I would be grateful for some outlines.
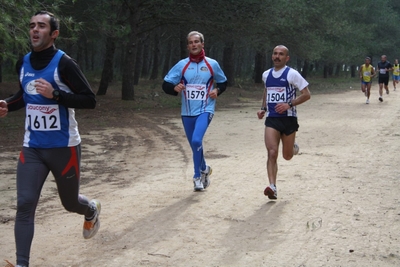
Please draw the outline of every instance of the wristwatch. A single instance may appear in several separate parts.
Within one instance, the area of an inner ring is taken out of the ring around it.
[[[288,103],[288,104],[290,107],[291,109],[293,106],[293,105],[290,99]]]
[[[52,94],[53,96],[53,98],[51,99],[58,101],[60,97],[60,91],[58,90],[53,90]]]

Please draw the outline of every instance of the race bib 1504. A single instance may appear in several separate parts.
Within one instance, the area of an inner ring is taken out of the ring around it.
[[[287,99],[286,92],[286,88],[284,87],[268,87],[267,90],[267,103],[278,103],[287,102],[286,99]]]

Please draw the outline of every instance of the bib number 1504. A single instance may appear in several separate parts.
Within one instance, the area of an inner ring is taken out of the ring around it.
[[[271,92],[267,94],[268,100],[269,103],[273,103],[286,102],[286,94],[283,92]]]

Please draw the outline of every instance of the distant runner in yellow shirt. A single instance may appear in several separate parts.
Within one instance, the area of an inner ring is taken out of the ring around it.
[[[395,59],[393,66],[393,73],[392,77],[394,89],[395,92],[396,89],[396,84],[398,84],[400,79],[400,67],[398,61],[398,59]]]
[[[366,104],[369,104],[370,91],[372,82],[372,78],[375,76],[375,72],[374,67],[370,64],[371,62],[371,58],[366,56],[365,60],[365,64],[361,65],[359,69],[359,74],[361,82],[361,89],[362,91],[365,95],[367,99],[366,100]]]

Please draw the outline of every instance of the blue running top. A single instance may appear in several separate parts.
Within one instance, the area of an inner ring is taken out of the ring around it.
[[[30,53],[24,56],[22,67],[20,73],[20,81],[24,92],[23,96],[26,110],[25,133],[23,147],[44,148],[70,147],[80,144],[81,140],[78,130],[77,123],[75,119],[75,112],[73,108],[68,108],[58,104],[55,100],[47,98],[37,93],[35,86],[35,80],[42,78],[51,83],[55,90],[62,90],[68,93],[73,93],[65,84],[60,81],[58,70],[58,65],[61,58],[65,53],[59,50],[45,69],[36,70],[31,66],[30,59]]]
[[[206,57],[199,63],[192,62],[187,58],[180,60],[167,74],[164,79],[165,81],[175,85],[181,83],[185,85],[186,89],[182,93],[181,116],[197,116],[205,112],[208,112],[214,114],[216,100],[209,97],[209,93],[213,90],[217,83],[224,83],[227,79],[221,68],[216,60]]]

